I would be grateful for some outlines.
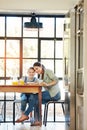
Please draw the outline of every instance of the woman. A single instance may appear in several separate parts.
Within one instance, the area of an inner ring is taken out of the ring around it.
[[[47,69],[39,62],[35,62],[33,65],[34,69],[37,74],[39,74],[41,80],[42,80],[44,81],[40,82],[40,87],[41,85],[44,89],[44,91],[42,91],[42,104],[44,104],[51,100],[55,100],[55,101],[60,99],[60,90],[58,84],[58,77],[51,71],[53,70]],[[38,115],[39,111],[38,113],[39,108],[38,110],[38,105],[36,105],[36,112]],[[35,125],[39,124],[37,121],[33,124],[31,125]]]

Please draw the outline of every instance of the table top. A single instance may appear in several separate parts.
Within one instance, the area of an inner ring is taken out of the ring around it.
[[[29,83],[19,84],[8,84],[2,85],[4,84],[0,85],[0,87],[3,86],[16,86],[14,87],[21,86],[40,86],[40,84],[39,83],[31,82],[27,82]]]
[[[42,87],[38,84],[40,83],[27,83],[29,84],[19,85],[20,84],[16,85],[10,85],[12,84],[8,85],[0,85],[0,92],[21,92],[32,93],[30,92],[35,93],[39,93],[40,92]]]

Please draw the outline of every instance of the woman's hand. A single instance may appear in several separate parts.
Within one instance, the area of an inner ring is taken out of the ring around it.
[[[49,85],[45,82],[42,82],[38,84],[41,86],[47,86]]]
[[[56,84],[58,82],[55,81],[53,81],[49,83],[43,82],[39,83],[40,86],[45,86],[43,87],[47,86],[46,87],[48,86],[52,86]]]

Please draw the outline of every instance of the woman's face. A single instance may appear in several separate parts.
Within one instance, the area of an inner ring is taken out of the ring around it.
[[[34,69],[36,73],[41,74],[42,72],[42,67],[36,66],[34,66]]]

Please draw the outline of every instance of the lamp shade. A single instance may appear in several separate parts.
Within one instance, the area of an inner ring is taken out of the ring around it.
[[[43,24],[39,22],[36,21],[35,13],[33,13],[31,19],[31,21],[29,22],[25,22],[24,25],[25,28],[42,28],[43,26]]]

